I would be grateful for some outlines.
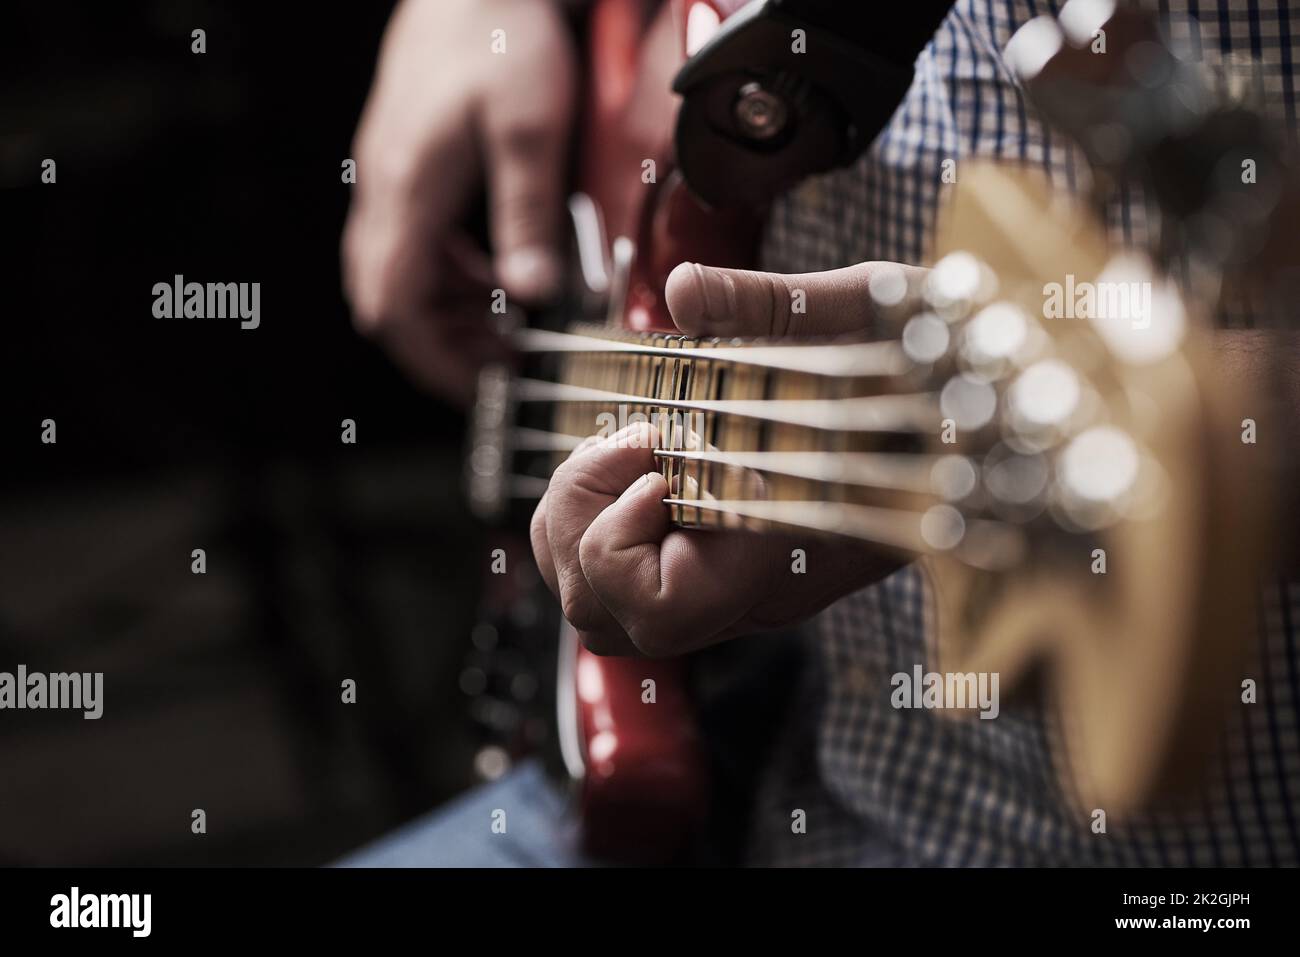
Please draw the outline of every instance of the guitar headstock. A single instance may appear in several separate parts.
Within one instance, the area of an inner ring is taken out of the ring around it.
[[[1083,799],[1118,813],[1186,785],[1197,770],[1238,682],[1234,669],[1253,632],[1253,582],[1263,557],[1269,490],[1256,484],[1268,471],[1225,412],[1243,403],[1209,361],[1205,318],[1145,257],[1110,247],[1095,216],[1027,170],[968,164],[941,224],[937,266],[897,307],[904,347],[940,393],[944,422],[931,437],[931,452],[962,455],[976,477],[949,504],[964,526],[997,521],[1020,530],[1022,546],[1009,562],[974,562],[954,549],[936,549],[926,560],[936,594],[935,622],[943,671],[998,673],[1004,690],[1039,668],[1057,694],[1073,786]]]

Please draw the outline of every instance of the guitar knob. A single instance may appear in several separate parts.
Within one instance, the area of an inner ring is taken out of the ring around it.
[[[768,91],[759,82],[750,82],[740,88],[734,111],[739,129],[749,138],[761,142],[769,141],[781,134],[788,124],[789,110],[785,101],[780,97]]]

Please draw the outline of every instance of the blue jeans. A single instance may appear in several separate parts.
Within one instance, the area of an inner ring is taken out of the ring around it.
[[[335,863],[339,867],[574,867],[595,866],[580,852],[576,822],[569,813],[565,794],[546,777],[539,762],[528,760],[497,781],[476,788]]]

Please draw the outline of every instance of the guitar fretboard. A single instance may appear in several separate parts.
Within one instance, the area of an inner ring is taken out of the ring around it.
[[[670,488],[673,521],[694,527],[787,525],[828,531],[845,530],[852,520],[869,521],[868,536],[906,547],[916,544],[916,495],[929,493],[933,457],[922,453],[918,435],[938,427],[939,415],[934,395],[908,390],[904,375],[910,365],[896,343],[850,343],[792,346],[616,331],[597,326],[575,326],[567,333],[529,332],[520,341],[524,351],[551,355],[556,360],[553,379],[524,379],[513,384],[515,402],[554,403],[552,432],[517,435],[524,444],[554,450],[560,458],[587,436],[608,437],[637,422],[651,424],[658,438],[656,457]]]

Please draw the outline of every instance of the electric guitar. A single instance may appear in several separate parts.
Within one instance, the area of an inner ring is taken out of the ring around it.
[[[966,162],[941,219],[932,272],[920,283],[886,280],[872,285],[873,307],[895,332],[884,341],[786,342],[693,340],[675,334],[661,297],[667,273],[680,261],[752,266],[761,212],[710,210],[673,168],[672,76],[739,5],[700,0],[666,4],[655,14],[636,0],[603,0],[592,7],[588,134],[579,171],[585,189],[571,200],[580,323],[518,333],[523,372],[485,371],[474,442],[497,467],[476,472],[475,500],[488,512],[515,489],[531,488],[607,415],[640,414],[664,423],[658,455],[672,496],[665,503],[679,526],[761,534],[772,529],[854,538],[920,562],[931,584],[939,671],[999,674],[1002,691],[1048,689],[1065,720],[1068,785],[1084,799],[1119,815],[1193,780],[1238,679],[1234,666],[1250,643],[1255,575],[1268,552],[1269,466],[1263,447],[1243,444],[1232,410],[1253,406],[1241,387],[1215,374],[1209,351],[1209,303],[1186,295],[1162,270],[1163,258],[1111,248],[1095,213],[1024,170]],[[642,859],[669,856],[697,827],[709,794],[705,767],[678,661],[602,658],[586,652],[567,627],[562,635],[557,703],[564,761],[580,791],[586,844],[594,853]],[[1114,114],[1078,116],[1079,83],[1101,82],[1077,65],[1078,49],[1056,32],[1056,46],[1030,36],[1018,54],[1037,100],[1083,139]],[[1093,154],[1099,182],[1148,162],[1147,176],[1177,164],[1135,135],[1125,156]],[[1124,13],[1100,25],[1135,43],[1160,38]],[[510,484],[511,462],[528,453],[546,464],[524,486]],[[1201,148],[1222,150],[1224,141],[1202,128]],[[655,704],[642,703],[647,680],[656,686]]]

